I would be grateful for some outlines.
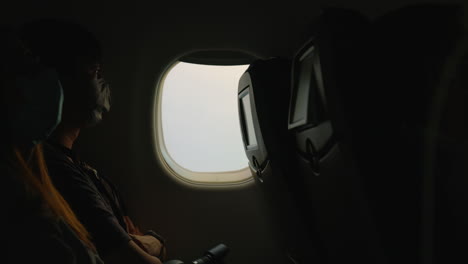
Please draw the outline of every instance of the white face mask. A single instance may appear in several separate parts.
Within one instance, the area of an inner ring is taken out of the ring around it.
[[[89,99],[91,100],[90,104],[92,109],[90,116],[87,122],[87,125],[90,126],[96,125],[102,121],[102,114],[105,112],[109,112],[111,105],[111,94],[109,84],[102,78],[98,79],[93,79],[91,84],[92,88],[91,95]]]

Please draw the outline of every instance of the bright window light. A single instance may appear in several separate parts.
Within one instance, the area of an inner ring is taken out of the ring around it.
[[[229,172],[239,175],[240,170],[244,178],[249,164],[244,149],[238,115],[238,81],[249,65],[229,66],[212,66],[178,62],[167,73],[161,85],[162,90],[160,94],[160,119],[161,131],[166,161],[171,160],[167,163],[172,167],[180,165],[178,172],[179,176],[186,177],[193,181],[202,181],[206,182],[213,181],[219,182],[236,180],[229,176]]]

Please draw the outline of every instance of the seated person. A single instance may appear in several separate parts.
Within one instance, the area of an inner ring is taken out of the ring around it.
[[[102,119],[102,113],[110,110],[110,93],[109,86],[102,77],[101,54],[100,46],[96,38],[89,32],[76,24],[65,21],[51,20],[40,20],[26,24],[22,29],[22,35],[34,53],[39,54],[47,65],[56,69],[63,87],[65,98],[61,122],[45,146],[45,156],[50,175],[54,184],[89,231],[99,253],[106,262],[159,263],[164,254],[164,239],[152,231],[143,234],[135,227],[125,211],[124,205],[119,194],[109,179],[99,174],[96,170],[80,160],[72,148],[81,130],[96,124]]]
[[[0,165],[2,172],[2,190],[0,199],[3,215],[1,219],[3,229],[1,263],[37,263],[70,264],[80,263],[93,264],[103,263],[99,257],[87,231],[77,218],[67,203],[55,188],[48,174],[43,155],[41,142],[48,136],[58,123],[64,95],[57,75],[53,70],[45,68],[40,64],[40,59],[29,52],[13,30],[1,28],[0,55],[0,83],[2,124],[0,146]]]

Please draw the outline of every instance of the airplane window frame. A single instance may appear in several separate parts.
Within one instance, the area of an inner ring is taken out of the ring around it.
[[[168,175],[173,179],[180,183],[193,187],[216,188],[223,188],[244,187],[253,183],[254,179],[248,164],[245,168],[239,170],[223,172],[196,172],[185,168],[177,163],[171,156],[166,147],[164,140],[162,121],[162,99],[164,83],[166,78],[173,68],[177,66],[179,62],[186,62],[179,59],[170,64],[170,66],[166,68],[157,83],[155,88],[155,92],[153,108],[153,136],[154,134],[153,143],[158,162]],[[210,63],[205,65],[220,66],[225,66],[223,65],[214,65]]]

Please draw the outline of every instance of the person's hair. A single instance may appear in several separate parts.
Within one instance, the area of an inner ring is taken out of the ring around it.
[[[68,20],[48,19],[41,19],[39,20],[34,20],[24,24],[19,30],[20,38],[34,55],[39,57],[42,64],[48,67],[54,68],[58,71],[73,70],[77,59],[84,59],[93,63],[101,60],[102,52],[99,42],[93,34],[82,26],[74,22]]]
[[[54,186],[49,175],[45,161],[42,148],[42,144],[37,144],[32,150],[30,158],[26,160],[18,147],[12,147],[12,155],[10,162],[18,176],[24,184],[27,191],[27,195],[36,196],[43,200],[51,212],[54,217],[64,220],[82,241],[87,246],[94,251],[97,251],[93,243],[92,244],[90,234],[78,219],[66,201]]]

